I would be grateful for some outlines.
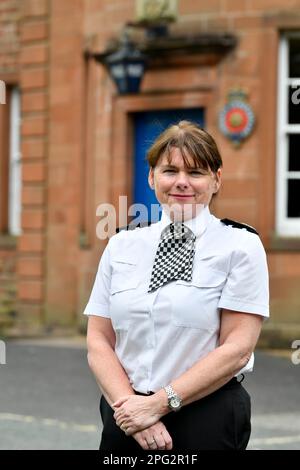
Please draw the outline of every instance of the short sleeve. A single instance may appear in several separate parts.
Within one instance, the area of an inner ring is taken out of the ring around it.
[[[241,245],[232,253],[230,271],[222,292],[218,307],[236,311],[261,315],[264,317],[269,317],[269,280],[266,254],[260,239],[258,236],[247,232],[247,236],[243,238]]]
[[[110,318],[109,309],[109,301],[111,278],[110,256],[109,251],[109,243],[105,249],[103,253],[99,264],[98,269],[94,283],[89,300],[87,304],[83,313],[85,315],[92,315]]]

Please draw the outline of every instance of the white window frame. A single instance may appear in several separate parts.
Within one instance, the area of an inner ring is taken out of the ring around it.
[[[287,217],[287,205],[288,199],[287,182],[288,178],[300,179],[300,171],[294,172],[288,170],[288,135],[293,133],[300,134],[300,124],[288,124],[288,112],[289,86],[294,85],[300,88],[300,78],[289,78],[289,40],[295,37],[300,39],[300,32],[293,33],[287,33],[283,34],[280,41],[278,63],[278,100],[277,123],[277,166],[276,170],[277,174],[276,209],[276,234],[279,236],[300,237],[300,218],[291,218]]]
[[[20,142],[20,91],[18,87],[13,87],[11,91],[10,104],[10,120],[9,127],[10,131],[9,138],[9,180],[8,215],[8,231],[10,235],[19,236],[21,233],[21,165]]]

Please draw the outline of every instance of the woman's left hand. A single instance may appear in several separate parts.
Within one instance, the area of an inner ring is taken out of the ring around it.
[[[145,429],[159,421],[162,415],[163,415],[161,405],[159,401],[154,395],[148,396],[131,395],[122,397],[111,405],[115,410],[114,417],[118,426],[129,436],[141,430]]]

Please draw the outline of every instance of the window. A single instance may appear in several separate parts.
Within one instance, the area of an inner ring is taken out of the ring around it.
[[[9,159],[9,205],[8,230],[11,235],[19,235],[21,232],[21,179],[20,156],[20,94],[19,90],[16,86],[12,91],[11,96],[10,123]]]
[[[0,173],[0,232],[16,236],[21,233],[21,181],[20,158],[20,93],[18,87],[12,87],[7,89],[6,98],[6,104],[1,104],[0,113]]]
[[[300,32],[298,33],[289,33],[282,36],[279,50],[278,73],[278,131],[277,154],[277,190],[276,213],[276,229],[279,236],[295,236],[300,237]]]

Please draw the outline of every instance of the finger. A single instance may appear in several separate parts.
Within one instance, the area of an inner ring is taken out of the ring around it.
[[[130,436],[137,432],[137,430],[135,428],[131,427],[126,427],[126,426],[125,424],[126,431],[125,429],[125,434],[128,436]]]
[[[116,420],[116,425],[121,428],[121,429],[125,431],[129,426],[128,422],[127,424],[126,421],[123,419],[118,419],[120,420]]]
[[[153,436],[153,440],[154,438],[156,442],[156,444],[159,450],[165,450],[166,446],[165,440],[162,434],[155,434],[157,435]]]
[[[130,415],[130,413],[126,411],[123,407],[120,408],[115,411],[116,418],[119,419],[125,419],[129,417]]]
[[[113,415],[115,420],[118,423],[116,424],[123,422],[125,419],[123,415],[121,414],[115,414]]]
[[[167,450],[171,450],[173,447],[173,442],[171,437],[167,430],[166,429],[161,432],[163,433],[161,433],[165,443],[165,449]]]
[[[125,434],[127,436],[134,434],[133,430],[128,427],[125,423],[121,423],[119,427],[120,427],[120,428]]]
[[[124,418],[123,420],[121,419],[116,419],[116,422],[117,426],[121,427],[124,423],[125,425]]]
[[[117,419],[121,417],[123,413],[123,410],[121,408],[117,408],[114,413],[114,417],[117,418]]]
[[[134,433],[132,436],[143,450],[147,450],[148,448],[148,446],[145,437],[142,432],[136,432],[138,433]]]
[[[142,441],[140,443],[141,447],[145,450],[149,450],[149,448],[148,443],[146,439],[142,439]]]
[[[137,440],[138,444],[140,445],[143,450],[148,450],[148,446],[146,441],[143,439],[144,440],[139,441],[141,440]]]
[[[121,429],[125,432],[126,430],[127,432],[127,428],[126,423],[121,421],[122,422],[116,423],[120,428]]]
[[[129,396],[126,396],[119,398],[117,401],[112,404],[112,407],[119,407],[128,400]]]
[[[147,440],[148,444],[148,449],[151,450],[157,450],[158,448],[157,444],[155,440],[156,439],[152,439],[150,442],[148,441]]]
[[[121,431],[123,431],[126,435],[127,428],[125,426],[121,425],[119,427]]]
[[[125,412],[120,410],[119,410],[115,412],[113,416],[114,417],[116,421],[124,421],[126,419]]]
[[[118,407],[122,405],[126,400],[127,398],[125,397],[123,397],[119,399],[112,404],[113,407]]]

